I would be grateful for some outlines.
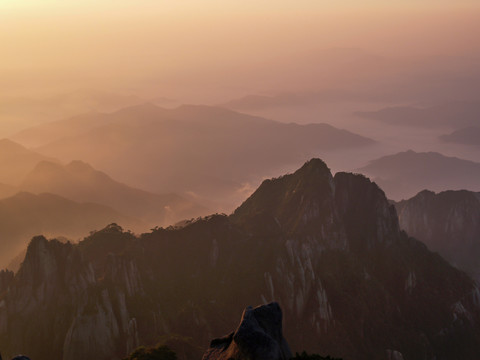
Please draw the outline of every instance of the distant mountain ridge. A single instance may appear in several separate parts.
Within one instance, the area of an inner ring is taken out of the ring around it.
[[[38,153],[8,139],[0,139],[0,183],[16,186],[31,169],[40,161],[55,161],[54,158],[45,156]]]
[[[461,144],[465,145],[469,145],[480,146],[480,126],[479,127],[469,127],[460,129],[455,131],[451,133],[440,136],[440,139],[445,142]],[[480,122],[479,120],[479,126]]]
[[[480,291],[473,280],[400,230],[395,210],[378,186],[363,176],[345,173],[332,174],[321,160],[313,159],[294,173],[263,182],[256,192],[231,215],[213,215],[177,227],[159,228],[137,237],[114,224],[94,233],[78,244],[63,244],[37,237],[32,240],[21,268],[17,274],[4,273],[0,295],[0,345],[7,355],[23,350],[37,360],[56,359],[122,358],[140,344],[153,344],[159,336],[173,333],[193,338],[205,349],[211,338],[235,328],[239,314],[246,304],[261,304],[275,300],[281,305],[284,315],[284,333],[294,352],[304,350],[359,360],[386,359],[394,353],[397,358],[427,360],[476,360],[480,349]]]
[[[480,102],[464,102],[458,101],[456,102],[449,102],[429,107],[419,108],[421,107],[401,106],[384,108],[377,111],[361,112],[356,112],[357,116],[377,120],[394,125],[404,125],[429,128],[436,127],[441,127],[460,128],[470,126],[480,125]]]
[[[413,196],[423,189],[429,189],[434,191],[455,190],[459,190],[464,189],[474,191],[480,191],[480,163],[475,162],[454,157],[448,157],[436,152],[417,152],[409,150],[407,151],[398,153],[382,157],[372,161],[366,166],[355,171],[357,171],[373,178],[386,193],[389,198],[397,201],[409,198]]]
[[[149,227],[171,225],[178,221],[206,214],[206,209],[176,194],[166,194],[160,195],[133,188],[114,180],[103,172],[96,170],[87,163],[77,160],[63,166],[59,164],[50,162],[40,162],[26,177],[20,185],[20,189],[34,193],[54,193],[75,201],[99,203],[113,208],[126,215],[143,220]]]
[[[73,121],[77,124],[87,124],[83,130],[75,130],[75,135],[69,134],[36,149],[41,153],[58,156],[64,162],[81,159],[106,172],[122,182],[157,193],[188,191],[204,199],[219,198],[230,204],[240,201],[246,194],[242,191],[279,168],[290,167],[326,150],[361,147],[373,144],[373,140],[324,124],[299,125],[282,123],[221,108],[195,105],[186,105],[173,109],[163,109],[151,104],[126,108],[106,116],[108,121],[101,120],[99,126],[93,127],[94,121],[84,120],[67,120],[57,126],[67,130],[69,121]]]

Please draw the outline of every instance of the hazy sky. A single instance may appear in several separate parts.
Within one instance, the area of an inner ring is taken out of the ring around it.
[[[280,64],[291,58],[306,57],[318,50],[336,47],[359,48],[372,53],[396,57],[417,57],[441,54],[452,56],[479,54],[480,12],[480,1],[424,0],[373,1],[357,0],[329,1],[321,0],[269,1],[185,0],[171,1],[149,0],[130,1],[88,0],[77,1],[43,0],[0,0],[0,43],[2,47],[2,59],[0,63],[0,93],[17,93],[54,90],[58,87],[110,86],[135,91],[151,83],[157,84],[167,96],[170,88],[173,95],[196,82],[199,88],[208,80],[212,88],[217,83],[226,86],[228,74],[265,67],[272,63]],[[232,76],[230,87],[248,90],[245,82],[239,82]],[[259,86],[253,82],[251,88]]]

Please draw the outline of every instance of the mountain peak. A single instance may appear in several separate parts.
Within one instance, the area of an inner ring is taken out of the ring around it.
[[[333,178],[329,169],[323,161],[319,159],[312,159],[305,163],[300,169],[293,173],[277,178],[265,180],[255,192],[238,208],[234,212],[233,217],[243,223],[248,219],[255,217],[261,218],[265,221],[273,221],[278,224],[287,225],[297,229],[298,224],[307,222],[308,218],[314,217],[318,217],[322,211],[320,209],[328,202],[327,199],[333,199]]]
[[[313,173],[322,174],[331,174],[330,170],[324,161],[318,158],[312,158],[312,159],[306,162],[300,169],[295,172],[297,174],[315,174]]]
[[[295,172],[278,178],[264,181],[255,193],[242,204],[232,215],[234,221],[253,230],[261,228],[265,231],[282,232],[304,236],[310,238],[317,237],[316,241],[330,247],[350,248],[354,250],[367,249],[382,243],[390,243],[399,237],[398,219],[394,208],[388,201],[383,191],[374,183],[364,176],[347,173],[337,173],[334,178],[327,166],[321,159],[311,159]],[[325,238],[317,234],[334,233],[335,237]],[[354,232],[344,232],[348,228],[356,228],[361,236]]]

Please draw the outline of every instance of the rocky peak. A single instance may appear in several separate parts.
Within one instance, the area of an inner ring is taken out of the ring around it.
[[[286,360],[292,357],[290,349],[282,333],[282,312],[278,303],[275,302],[254,308],[248,306],[244,311],[240,323],[236,330],[229,335],[222,338],[212,340],[210,347],[203,356],[202,360]]]
[[[69,243],[62,243],[57,240],[48,240],[43,236],[35,236],[31,241],[28,247],[24,262],[18,273],[19,279],[25,280],[30,282],[32,279],[34,286],[44,282],[47,283],[52,283],[57,276],[64,273],[65,269],[65,263],[68,256],[72,250],[72,245]]]
[[[312,159],[294,173],[270,180],[265,180],[256,192],[239,207],[232,216],[233,220],[253,230],[261,227],[263,231],[278,232],[308,236],[323,234],[337,234],[338,241],[342,242],[343,235],[346,231],[353,248],[369,248],[378,243],[388,243],[398,238],[400,232],[395,207],[389,203],[383,191],[374,183],[364,176],[348,173],[337,173],[334,178],[325,163],[319,159]],[[340,244],[333,244],[330,240],[330,245],[335,247]]]
[[[321,159],[312,159],[294,173],[273,179],[265,180],[261,185],[233,214],[233,219],[243,225],[248,224],[248,226],[261,222],[262,227],[278,228],[291,233],[301,232],[313,222],[318,221],[332,222],[331,216],[332,212],[334,187],[333,178],[326,164]]]

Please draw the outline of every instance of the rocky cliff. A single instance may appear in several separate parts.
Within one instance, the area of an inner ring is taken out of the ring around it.
[[[431,249],[438,252],[455,266],[466,271],[478,281],[480,277],[480,199],[478,193],[467,191],[446,191],[437,194],[426,190],[418,193],[415,197],[395,204],[398,212],[401,227],[411,235],[424,242]]]
[[[230,332],[245,304],[278,302],[284,311],[284,332],[294,352],[303,350],[353,359],[476,359],[480,349],[480,329],[479,324],[480,294],[473,280],[400,230],[395,210],[378,187],[364,176],[344,173],[333,175],[321,160],[314,159],[292,174],[264,181],[257,191],[231,215],[214,215],[186,223],[179,227],[159,228],[137,237],[114,224],[93,234],[77,245],[48,242],[42,237],[32,240],[21,270],[11,279],[1,297],[0,326],[0,347],[5,354],[27,353],[37,360],[54,358],[68,360],[91,358],[114,359],[124,356],[139,344],[155,344],[163,334],[177,334],[195,339],[205,349],[212,338]]]

